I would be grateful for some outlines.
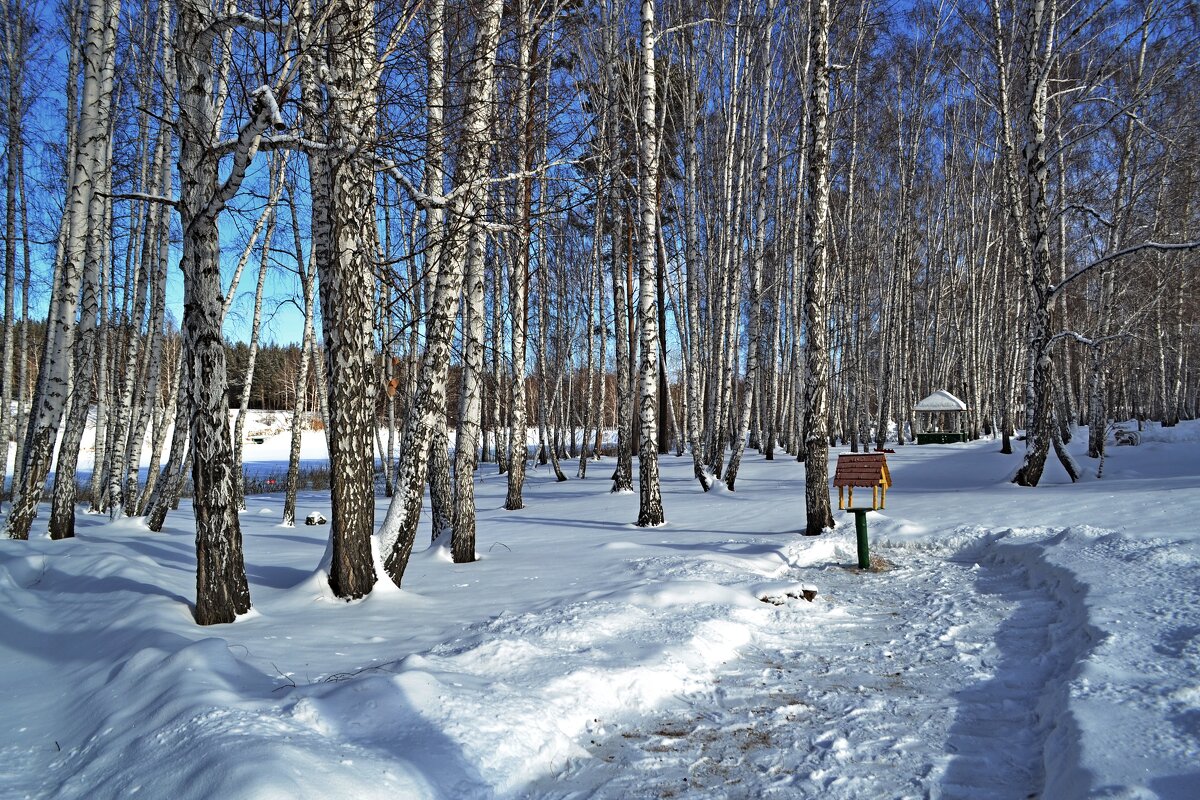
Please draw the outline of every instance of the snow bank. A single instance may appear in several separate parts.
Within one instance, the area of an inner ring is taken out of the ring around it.
[[[1111,448],[1102,480],[1085,459],[1086,479],[1074,486],[1051,464],[1042,488],[1020,489],[1007,482],[1018,456],[1001,456],[996,441],[900,448],[888,457],[894,482],[885,511],[869,515],[872,548],[889,566],[877,574],[857,572],[853,524],[837,511],[838,529],[817,538],[803,537],[803,465],[747,456],[736,493],[699,491],[688,459],[662,459],[667,526],[647,531],[635,528],[637,496],[610,494],[605,480],[557,482],[531,471],[522,511],[504,512],[505,478],[480,470],[478,563],[450,564],[443,543],[414,552],[403,589],[387,586],[349,605],[333,598],[320,571],[329,526],[280,528],[273,496],[250,497],[242,522],[254,610],[233,625],[202,629],[193,624],[194,532],[186,506],[156,535],[139,524],[80,515],[78,539],[52,543],[42,527],[30,542],[0,541],[0,655],[13,690],[0,698],[0,796],[234,798],[742,797],[1001,796],[1192,797],[1200,753],[1200,542],[1194,519],[1200,511],[1200,426],[1186,422],[1175,429],[1148,429],[1137,447]],[[328,493],[304,493],[298,507],[330,516]],[[270,439],[246,453],[269,460],[279,452]]]

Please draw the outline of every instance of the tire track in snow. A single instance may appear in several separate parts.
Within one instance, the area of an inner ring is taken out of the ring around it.
[[[835,533],[818,545],[798,544],[796,555],[805,562],[804,548],[828,547],[828,556],[791,576],[815,582],[822,593],[812,606],[798,600],[778,609],[768,625],[754,632],[754,646],[724,668],[711,686],[643,716],[632,712],[606,726],[607,734],[584,742],[592,757],[574,761],[556,776],[527,788],[527,796],[570,798],[711,797],[790,797],[855,798],[869,796],[956,798],[1038,798],[1043,782],[1044,748],[1056,725],[1071,724],[1062,714],[1070,668],[1083,653],[1085,637],[1070,634],[1082,624],[1082,609],[1066,609],[1063,593],[1031,581],[1023,566],[996,559],[995,545],[979,550],[981,564],[965,556],[904,547],[875,547],[895,567],[888,572],[863,575],[841,566],[853,562],[853,540]]]

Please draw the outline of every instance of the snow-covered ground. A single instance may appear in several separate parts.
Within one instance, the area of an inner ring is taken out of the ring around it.
[[[1054,463],[1041,488],[1024,490],[1007,483],[1020,457],[1000,455],[997,441],[901,448],[888,458],[894,483],[886,509],[869,518],[873,550],[889,567],[865,574],[856,569],[853,523],[840,513],[834,534],[803,537],[803,465],[748,454],[735,493],[699,491],[687,459],[663,458],[665,528],[636,529],[637,496],[608,494],[610,461],[589,466],[589,479],[556,484],[545,468],[531,469],[522,512],[503,512],[504,479],[485,463],[479,481],[479,563],[454,566],[443,547],[416,552],[401,591],[385,585],[357,604],[334,600],[316,570],[328,527],[280,528],[282,495],[252,496],[242,520],[254,611],[231,626],[199,628],[189,616],[194,590],[193,532],[187,503],[158,535],[133,522],[81,516],[78,539],[51,543],[41,531],[29,542],[0,541],[0,797],[145,798],[817,798],[1196,798],[1200,782],[1200,423],[1169,430],[1149,429],[1137,447],[1111,447],[1102,481],[1085,458],[1086,479],[1072,486]],[[286,434],[246,448],[247,463],[274,461],[287,450]],[[328,494],[307,494],[299,510],[329,512]]]

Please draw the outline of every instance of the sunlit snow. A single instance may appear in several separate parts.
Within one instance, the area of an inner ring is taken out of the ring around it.
[[[1150,424],[1136,447],[1112,446],[1100,481],[1079,436],[1071,446],[1087,473],[1073,486],[1055,462],[1039,489],[1022,489],[1007,482],[1021,457],[1001,455],[998,441],[899,447],[887,456],[893,481],[886,510],[869,515],[872,550],[885,569],[857,571],[852,518],[839,514],[835,533],[805,538],[803,464],[746,453],[735,492],[701,492],[689,458],[662,457],[665,527],[637,529],[637,495],[609,493],[611,460],[588,467],[588,479],[556,483],[546,467],[530,466],[523,511],[504,512],[505,478],[485,462],[477,478],[479,563],[454,566],[444,544],[429,546],[427,516],[401,591],[386,588],[350,605],[334,599],[318,569],[330,526],[279,527],[283,494],[251,495],[241,519],[254,610],[231,626],[194,625],[194,533],[187,501],[158,535],[138,523],[79,514],[77,539],[52,543],[42,514],[31,542],[0,541],[0,797],[113,798],[758,798],[1193,798],[1200,775],[1200,423],[1184,423],[1170,431]],[[262,444],[246,443],[247,470],[285,468],[289,435],[267,431]],[[296,515],[330,514],[328,493],[302,493]],[[323,459],[323,436],[307,434],[304,459]]]

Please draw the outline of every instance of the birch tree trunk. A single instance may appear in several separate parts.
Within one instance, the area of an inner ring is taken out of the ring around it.
[[[702,258],[700,245],[699,204],[699,174],[698,127],[699,123],[698,66],[688,69],[686,81],[687,89],[686,119],[684,123],[685,149],[685,187],[684,191],[686,295],[687,299],[687,347],[688,357],[686,367],[686,426],[693,463],[693,474],[705,493],[712,487],[713,477],[705,462],[703,447],[705,439],[703,407],[703,377],[704,367],[701,357],[700,275]],[[692,53],[694,45],[689,37],[688,55]]]
[[[435,0],[426,7],[428,62],[428,80],[426,94],[426,114],[425,191],[436,196],[445,191],[444,141],[446,134],[444,118],[445,90],[445,0]],[[432,537],[433,541],[454,530],[455,496],[451,479],[448,448],[448,424],[443,413],[438,417],[430,443],[428,475],[432,522]],[[425,207],[426,260],[429,265],[427,285],[432,286],[446,256],[445,212],[441,205]],[[456,442],[456,453],[461,448],[461,435]]]
[[[17,226],[18,194],[24,195],[23,165],[24,161],[23,125],[25,98],[24,62],[28,55],[24,5],[9,2],[0,13],[3,17],[3,56],[8,85],[5,117],[7,140],[7,165],[5,189],[4,290],[3,329],[1,333],[3,344],[0,353],[0,507],[5,494],[13,399],[13,380],[15,321],[15,301],[17,262]],[[21,251],[28,253],[28,239],[22,243]]]
[[[251,321],[249,348],[244,380],[232,438],[234,461],[234,501],[237,511],[246,511],[245,484],[242,455],[244,447],[244,432],[258,356],[263,298],[277,216],[275,210],[282,187],[287,160],[285,152],[277,158],[276,170],[273,175],[266,208],[267,216],[265,232],[262,243]],[[233,297],[232,287],[227,300]]]
[[[75,375],[73,379],[70,406],[59,450],[52,493],[52,506],[48,532],[53,540],[75,537],[76,472],[81,443],[89,411],[92,392],[92,374],[107,367],[95,362],[95,345],[99,311],[99,295],[101,291],[101,242],[98,227],[91,231],[91,241],[85,260],[80,320],[75,343]]]
[[[173,418],[173,434],[167,461],[154,484],[146,501],[147,526],[151,531],[158,532],[162,530],[168,510],[172,507],[180,491],[184,477],[185,456],[188,451],[190,408],[190,396],[186,390],[190,382],[186,338],[181,342],[180,362],[173,392],[172,413],[167,414],[167,418]]]
[[[373,151],[379,68],[376,51],[374,5],[370,0],[334,0],[327,14],[327,37],[321,74],[327,85],[325,119],[328,140],[339,148],[314,169],[313,191],[328,204],[314,224],[321,229],[314,242],[325,343],[329,415],[328,428],[331,480],[331,543],[330,586],[335,595],[348,601],[368,594],[376,581],[370,542],[374,527],[374,450],[375,396],[373,330],[376,225]]]
[[[469,227],[464,291],[465,299],[463,326],[464,351],[454,469],[455,483],[451,552],[454,563],[469,563],[475,561],[475,521],[474,474],[477,450],[479,446],[482,403],[481,388],[484,351],[484,251],[486,233],[482,226],[467,220],[455,220],[455,226]]]
[[[164,330],[170,235],[170,211],[154,203],[148,212],[150,233],[144,270],[152,271],[150,280],[152,285],[148,329],[150,347],[144,370],[146,377],[140,410],[131,427],[126,452],[133,455],[126,462],[125,514],[130,515],[140,514],[145,498],[138,495],[137,485],[142,445],[157,403],[163,376],[163,356],[166,334]],[[169,157],[171,134],[166,128],[160,132],[155,155],[158,178],[152,186],[152,191],[168,194],[172,191],[171,165]],[[159,426],[152,437],[151,460],[147,475],[147,486],[157,472],[158,460],[165,435],[165,426]],[[171,56],[167,26],[168,15],[164,10],[162,14],[161,29],[164,41],[164,58],[168,67],[168,86],[173,84],[173,71],[169,67]]]
[[[515,251],[511,259],[510,290],[512,365],[510,389],[511,403],[511,434],[507,491],[504,507],[507,511],[524,508],[523,495],[527,454],[527,404],[526,389],[529,264],[531,244],[532,177],[524,177],[516,190],[517,216],[515,235]],[[532,66],[534,42],[529,5],[526,0],[517,0],[515,9],[517,29],[517,92],[515,118],[517,127],[516,150],[520,170],[529,170],[533,157],[531,137],[533,125],[532,107],[533,83]]]
[[[807,239],[805,299],[806,371],[805,400],[805,453],[806,535],[818,535],[834,525],[829,498],[827,412],[829,356],[827,341],[828,308],[827,289],[828,258],[827,239],[829,208],[829,171],[830,149],[828,128],[830,8],[829,0],[814,0],[810,30],[813,51],[812,62],[812,84],[809,117],[809,141],[808,202],[805,213]]]
[[[223,181],[218,178],[219,152],[214,146],[218,114],[213,105],[213,45],[223,26],[235,24],[231,18],[214,19],[210,9],[196,0],[185,0],[179,5],[175,39],[175,62],[179,85],[179,173],[181,193],[178,207],[184,232],[181,267],[184,277],[184,338],[188,361],[191,449],[197,553],[197,598],[194,618],[202,625],[230,622],[251,607],[242,551],[242,536],[233,494],[233,458],[228,419],[226,359],[222,335],[224,309],[217,221],[223,208],[237,192],[267,127],[284,128],[273,94],[265,85],[253,92],[250,120],[239,130],[229,174]]]
[[[766,30],[762,58],[764,66],[760,128],[758,179],[758,192],[755,204],[755,230],[750,260],[749,315],[743,397],[729,463],[724,478],[727,488],[733,491],[750,430],[755,397],[761,395],[759,369],[762,321],[763,265],[765,249],[769,158],[769,131],[772,76],[771,44],[774,25],[774,0],[768,0],[766,8]]]
[[[657,400],[659,369],[659,309],[655,306],[658,281],[657,242],[658,192],[657,185],[659,134],[656,107],[657,91],[655,65],[656,25],[654,0],[641,0],[640,123],[639,178],[638,182],[640,219],[639,238],[639,385],[639,499],[638,528],[665,525],[659,478]]]
[[[295,245],[303,296],[304,323],[300,351],[300,360],[295,403],[291,422],[289,458],[285,487],[285,495],[282,524],[287,527],[294,527],[297,495],[299,486],[300,456],[303,428],[303,412],[312,359],[310,342],[314,335],[313,324],[315,300],[315,264],[310,263],[305,267],[303,250],[299,238],[299,226],[294,224]],[[296,218],[295,204],[289,202],[295,224]]]
[[[414,544],[428,463],[428,452],[437,415],[444,415],[447,376],[457,308],[463,281],[463,265],[448,258],[438,273],[426,320],[427,346],[422,360],[418,389],[407,418],[400,453],[400,470],[397,487],[380,530],[380,551],[384,558],[384,568],[395,585],[400,585]],[[495,90],[494,75],[502,0],[486,0],[479,13],[463,132],[463,142],[454,183],[462,189],[451,206],[453,216],[460,219],[477,219],[487,190],[483,185],[488,169],[488,143],[486,134],[490,126]]]
[[[1046,34],[1047,20],[1044,0],[1032,0],[1024,24],[1023,52],[1025,76],[1024,111],[1025,115],[1024,169],[1026,240],[1026,292],[1029,303],[1026,336],[1027,352],[1025,402],[1026,408],[1026,451],[1022,464],[1012,480],[1019,485],[1034,487],[1039,483],[1050,448],[1053,423],[1053,374],[1050,349],[1050,316],[1052,301],[1047,159],[1046,146],[1048,61],[1050,44]]]
[[[83,48],[84,79],[77,138],[77,150],[70,180],[65,213],[68,219],[62,271],[53,289],[54,297],[32,415],[28,426],[19,482],[14,478],[12,505],[4,531],[8,538],[27,539],[49,471],[59,427],[70,395],[77,310],[89,233],[101,206],[96,203],[96,188],[102,174],[109,142],[118,4],[113,0],[90,0],[87,25]]]

